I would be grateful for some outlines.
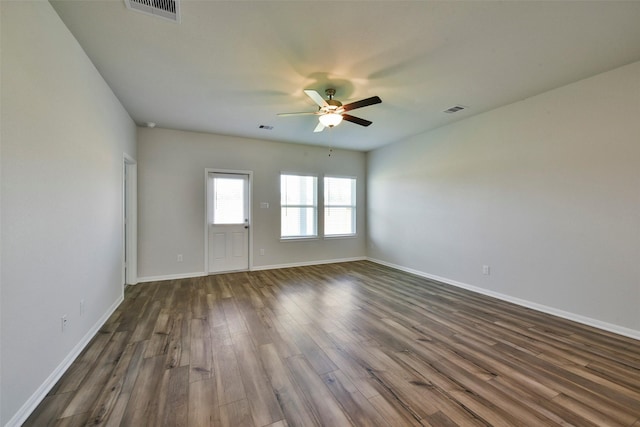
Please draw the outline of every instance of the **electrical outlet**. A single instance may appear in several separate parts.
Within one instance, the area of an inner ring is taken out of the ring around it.
[[[65,333],[68,325],[68,319],[66,314],[61,317],[61,329],[62,333]]]
[[[177,254],[177,262],[183,262],[183,254]]]
[[[260,251],[260,255],[263,256],[265,255],[265,249],[261,248]]]
[[[85,309],[85,301],[86,300],[82,299],[80,301],[80,316],[82,317],[84,315]]]
[[[490,266],[486,265],[483,265],[482,268],[483,275],[490,275]]]

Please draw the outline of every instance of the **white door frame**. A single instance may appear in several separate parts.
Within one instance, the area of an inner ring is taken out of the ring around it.
[[[252,211],[253,207],[252,198],[253,171],[245,170],[235,170],[211,168],[206,168],[204,175],[204,199],[205,203],[204,222],[204,269],[205,275],[209,275],[209,226],[208,221],[210,216],[209,207],[208,181],[210,173],[233,174],[240,174],[248,176],[248,192],[247,196],[248,200],[248,211],[247,213],[249,222],[248,245],[248,264],[247,271],[251,271],[253,268],[253,232]]]
[[[122,263],[122,279],[123,285],[133,285],[137,284],[137,164],[135,160],[124,152],[123,157],[124,161],[123,166],[123,240]]]

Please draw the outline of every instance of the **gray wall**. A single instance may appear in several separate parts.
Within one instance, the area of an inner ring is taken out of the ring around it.
[[[640,61],[502,108],[455,123],[369,153],[368,162],[368,254],[371,258],[524,302],[617,328],[640,337],[640,142]],[[482,265],[490,265],[490,275],[483,275]]]
[[[21,415],[28,415],[28,405],[38,401],[53,378],[87,340],[122,296],[122,189],[123,153],[136,156],[135,125],[48,2],[2,2],[1,21],[2,59],[1,82],[1,328],[1,406],[0,425],[18,421]],[[62,334],[60,317],[65,313],[68,317],[68,330]],[[85,314],[80,316],[80,299],[85,299]]]
[[[272,142],[174,130],[138,128],[138,215],[139,220],[138,261],[138,275],[140,280],[177,275],[202,274],[204,269],[205,168],[212,168],[253,171],[253,268],[365,257],[366,248],[365,227],[365,153],[335,149],[330,158],[328,148]],[[317,174],[320,182],[324,174],[356,176],[357,180],[357,194],[359,209],[357,213],[358,236],[354,238],[280,242],[279,179],[280,171]],[[268,202],[270,207],[266,209],[260,208],[260,202]],[[177,263],[177,254],[183,254],[183,262]],[[260,248],[265,250],[264,257],[259,254]]]

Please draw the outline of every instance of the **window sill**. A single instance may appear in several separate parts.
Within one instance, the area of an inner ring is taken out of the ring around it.
[[[358,237],[358,235],[356,234],[347,234],[343,235],[335,235],[325,236],[322,238],[326,240],[345,239],[353,239]]]
[[[294,242],[299,241],[297,242],[304,241],[315,241],[319,240],[319,236],[312,236],[306,237],[300,236],[298,237],[281,237],[280,240],[282,242]]]

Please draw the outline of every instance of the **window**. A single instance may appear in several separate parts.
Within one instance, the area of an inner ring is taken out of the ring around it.
[[[324,177],[324,226],[325,236],[343,236],[356,234],[356,178]]]
[[[313,176],[290,175],[281,174],[281,238],[300,238],[317,237],[317,177]]]
[[[213,218],[211,222],[216,225],[227,224],[241,224],[245,222],[245,193],[246,179],[242,177],[232,177],[228,175],[221,176],[219,175],[213,177],[214,190],[213,191],[214,196],[213,205]]]

